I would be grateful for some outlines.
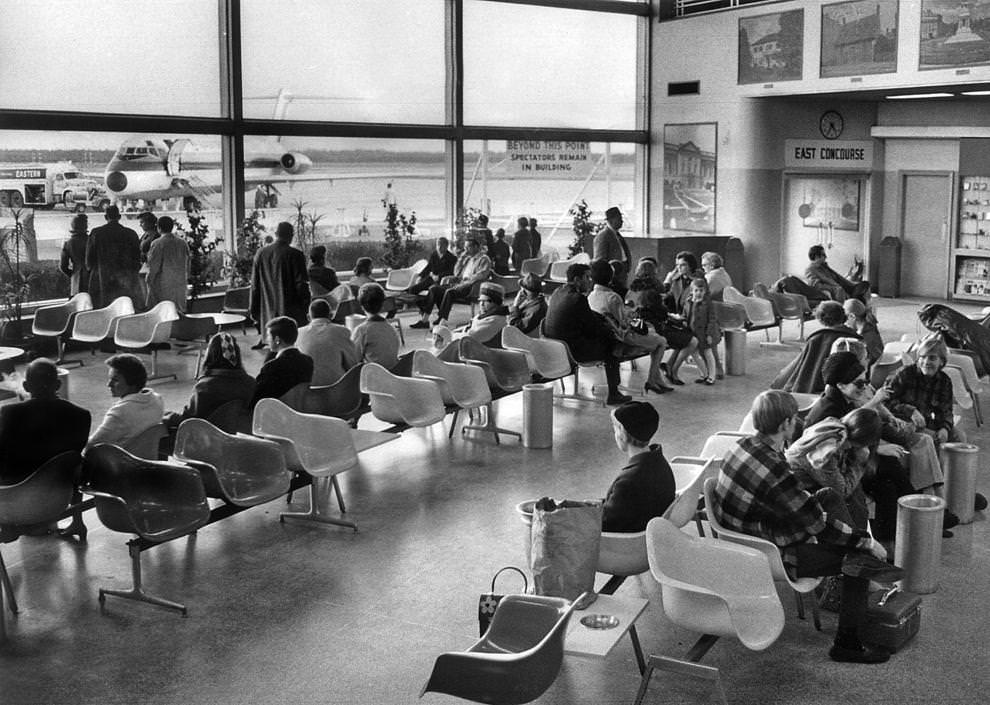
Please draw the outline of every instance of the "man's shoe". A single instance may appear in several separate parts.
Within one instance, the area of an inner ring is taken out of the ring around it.
[[[430,327],[430,324],[428,320],[423,319],[413,323],[409,327],[413,329],[426,329]]]
[[[980,493],[976,493],[974,503],[974,507],[976,511],[982,511],[986,509],[988,505],[987,499],[984,495]]]
[[[610,406],[619,405],[631,401],[633,397],[617,392],[615,393],[610,393],[606,400],[606,404]]]
[[[944,514],[943,523],[943,529],[947,530],[952,528],[959,524],[959,517],[949,510],[945,510]]]
[[[873,664],[883,663],[889,660],[890,655],[887,651],[880,649],[863,645],[857,648],[842,647],[834,643],[829,652],[829,655],[832,660],[837,662],[850,663]]]
[[[669,391],[673,391],[673,388],[662,385],[651,383],[653,382],[646,382],[644,389],[645,393],[646,392],[652,391],[658,394],[663,394]]]
[[[870,554],[863,552],[855,552],[846,555],[842,563],[842,574],[851,577],[869,579],[879,583],[891,583],[901,579],[904,575],[903,569],[879,559]]]

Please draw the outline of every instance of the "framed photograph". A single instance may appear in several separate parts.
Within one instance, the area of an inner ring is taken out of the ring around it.
[[[990,64],[990,0],[921,0],[919,70],[926,70]]]
[[[822,6],[821,55],[821,78],[897,72],[898,0],[851,0]]]
[[[663,194],[662,200],[663,228],[710,233],[715,233],[717,157],[717,123],[689,123],[685,124],[668,124],[664,126]]]
[[[803,226],[810,228],[829,227],[839,230],[859,231],[860,227],[860,191],[861,177],[826,176],[800,177],[792,177],[791,186],[795,193],[801,193],[801,201],[798,207],[798,215],[802,220]]]
[[[803,66],[803,33],[804,9],[799,9],[753,17],[740,18],[738,37],[738,84],[768,83],[801,79]]]

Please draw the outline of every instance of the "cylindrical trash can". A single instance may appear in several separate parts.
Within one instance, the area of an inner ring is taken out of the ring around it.
[[[728,375],[737,376],[741,376],[746,374],[746,350],[747,332],[744,330],[724,330],[725,346],[725,370]]]
[[[58,397],[68,401],[70,397],[69,370],[64,368],[59,367],[57,370],[57,377],[60,382],[59,388],[56,393]]]
[[[938,571],[941,549],[943,516],[946,505],[943,499],[932,495],[912,494],[899,497],[896,532],[894,563],[905,570],[905,576],[900,582],[903,590],[921,594],[934,593],[938,587]]]
[[[516,510],[524,526],[524,532],[523,537],[526,562],[526,567],[529,567],[531,562],[531,530],[533,519],[534,506],[538,500],[532,499],[521,502],[516,505]]]
[[[551,384],[525,384],[523,388],[523,421],[522,444],[528,448],[552,448],[553,436],[553,389]]]
[[[883,237],[879,244],[880,253],[876,284],[879,295],[885,297],[900,297],[901,258],[901,250],[902,244],[899,238],[892,236]]]
[[[979,447],[972,444],[964,443],[943,443],[940,450],[940,459],[944,475],[944,495],[948,510],[957,516],[961,524],[971,523],[974,518],[975,509],[976,479]]]

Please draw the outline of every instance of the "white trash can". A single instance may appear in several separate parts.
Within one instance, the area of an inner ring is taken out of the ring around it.
[[[968,443],[945,443],[941,445],[940,458],[944,475],[944,494],[948,510],[957,516],[961,524],[972,523],[975,511],[974,503],[976,491],[976,479],[979,447]]]
[[[553,439],[553,389],[552,384],[525,384],[523,388],[523,427],[522,442],[525,447],[541,449],[552,447]]]
[[[900,581],[902,590],[920,594],[934,593],[938,587],[938,572],[941,550],[943,519],[946,503],[942,498],[932,495],[912,494],[899,497],[895,542],[894,563],[905,571],[904,578]]]

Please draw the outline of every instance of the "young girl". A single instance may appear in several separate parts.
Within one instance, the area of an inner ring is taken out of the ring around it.
[[[701,374],[695,382],[713,386],[715,382],[716,365],[713,350],[721,339],[721,331],[718,324],[707,281],[702,277],[694,277],[691,283],[688,298],[684,305],[683,315],[698,342],[694,357],[695,362]]]

